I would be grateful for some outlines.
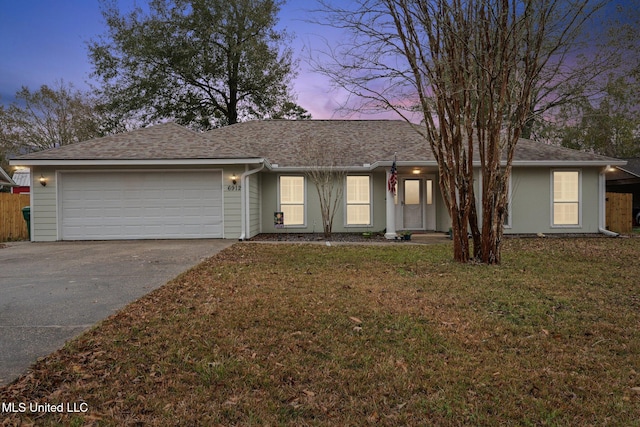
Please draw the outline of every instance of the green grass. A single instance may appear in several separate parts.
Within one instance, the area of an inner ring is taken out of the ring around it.
[[[7,424],[148,425],[586,425],[640,426],[640,417],[640,315],[640,239],[601,239],[532,239],[506,240],[502,266],[462,265],[452,262],[450,245],[419,246],[415,245],[348,246],[237,244],[133,304],[34,366],[32,372],[0,391],[0,402],[87,402],[91,411],[85,414],[5,414]]]

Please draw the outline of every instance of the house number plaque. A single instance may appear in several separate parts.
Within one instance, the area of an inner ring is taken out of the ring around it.
[[[227,191],[241,191],[241,185],[237,184],[232,184],[234,185],[228,185],[227,187]]]

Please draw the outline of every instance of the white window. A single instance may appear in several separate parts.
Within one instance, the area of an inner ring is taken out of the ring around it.
[[[552,226],[580,226],[580,171],[556,171],[552,171]]]
[[[346,225],[371,225],[371,193],[370,176],[347,176],[346,181]]]
[[[279,181],[279,209],[284,215],[284,226],[305,226],[305,181],[303,176],[280,176]]]
[[[427,191],[426,197],[426,201],[427,205],[432,205],[433,203],[433,187],[434,181],[431,179],[427,179],[426,182],[426,193]]]

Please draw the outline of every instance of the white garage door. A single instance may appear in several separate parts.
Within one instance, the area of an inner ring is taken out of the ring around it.
[[[222,203],[222,176],[220,171],[160,171],[120,172],[79,173],[73,172],[61,173],[59,185],[61,205],[59,205],[61,240],[73,240],[184,238],[223,238]]]

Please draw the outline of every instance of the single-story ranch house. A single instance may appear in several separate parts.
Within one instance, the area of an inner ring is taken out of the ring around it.
[[[248,239],[260,233],[301,233],[322,232],[322,222],[316,189],[305,174],[310,165],[334,164],[346,171],[343,196],[334,221],[334,232],[377,232],[385,230],[387,238],[395,238],[397,230],[448,231],[450,219],[439,189],[437,164],[426,141],[407,122],[383,120],[350,121],[346,120],[267,120],[241,123],[199,134],[172,122],[21,156],[10,163],[31,168],[31,236],[34,241],[126,239],[201,238]],[[609,166],[624,165],[624,161],[521,139],[515,155],[505,233],[604,233],[605,173]],[[397,160],[397,191],[395,195],[387,189],[395,153]]]

